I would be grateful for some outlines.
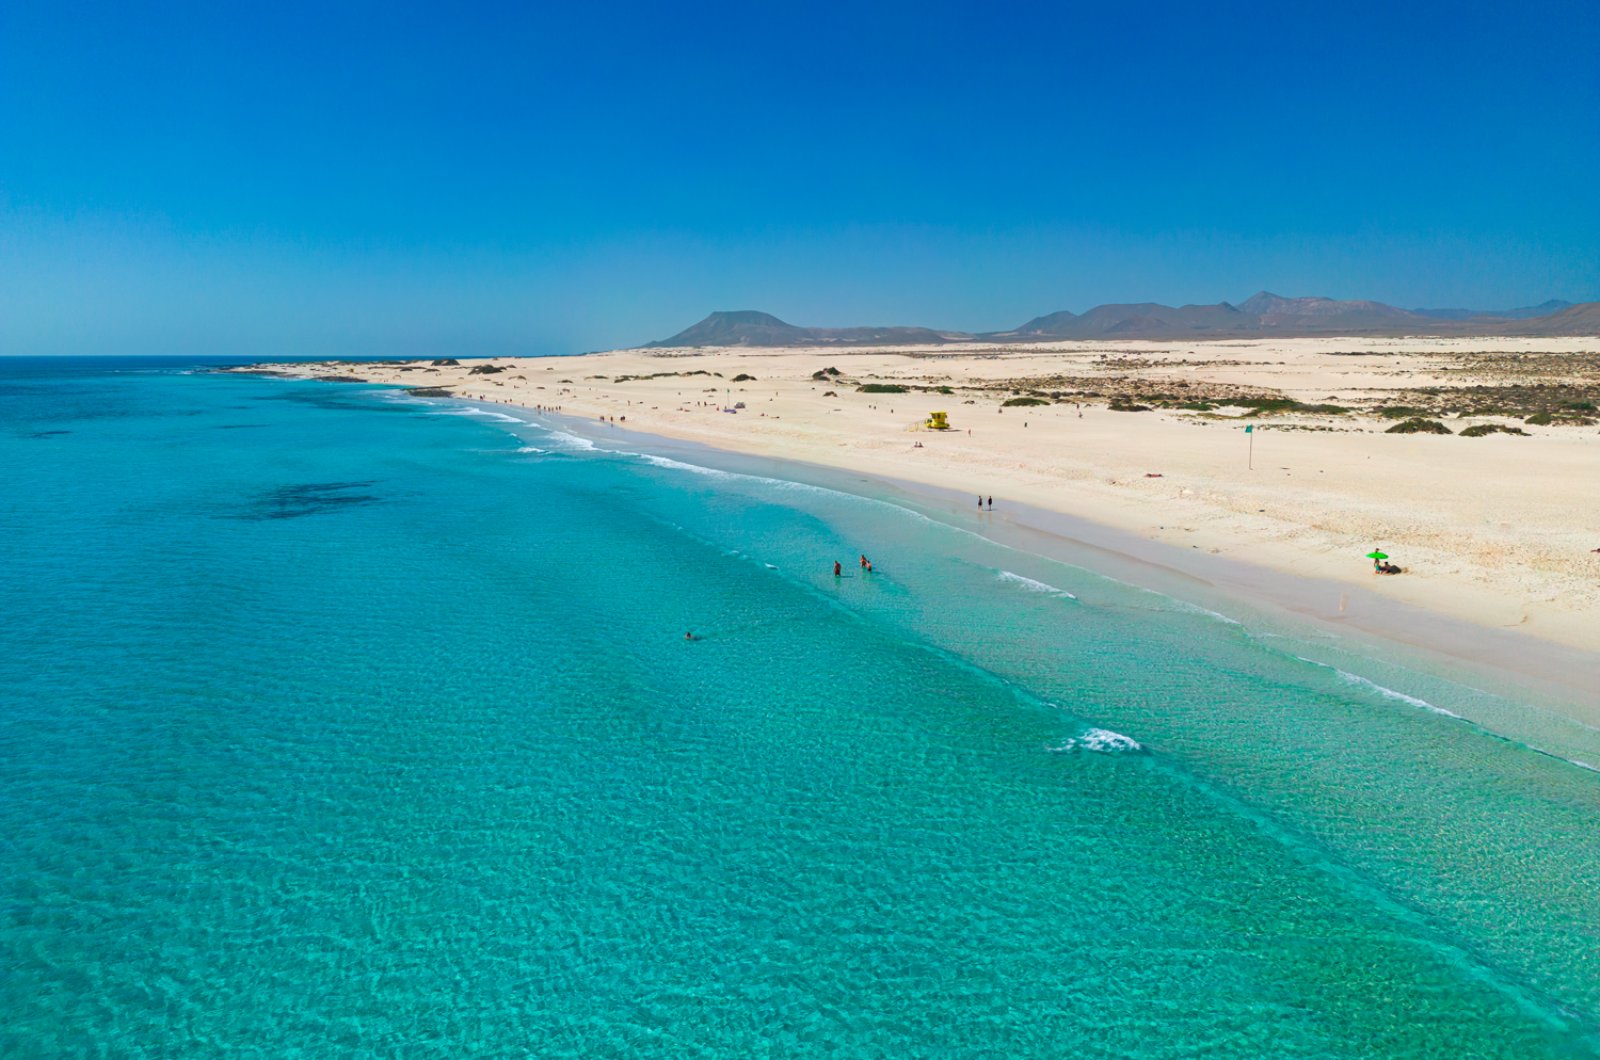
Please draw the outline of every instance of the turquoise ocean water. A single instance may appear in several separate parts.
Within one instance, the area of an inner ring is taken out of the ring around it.
[[[985,540],[977,515],[922,509],[897,497],[654,455],[488,410],[413,399],[374,387],[189,373],[172,361],[0,361],[0,1054],[9,1057],[478,1057],[1574,1056],[1600,1053],[1600,777],[1597,733],[1546,719],[1537,740],[1502,735],[1527,706],[1435,672],[1272,629]]]

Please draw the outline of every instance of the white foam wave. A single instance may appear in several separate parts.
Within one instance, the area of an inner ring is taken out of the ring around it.
[[[1204,615],[1228,625],[1239,626],[1243,624],[1225,615],[1207,608],[1174,598],[1178,610]]]
[[[779,492],[801,492],[838,500],[870,505],[888,509],[897,515],[953,533],[969,537],[1008,551],[1023,551],[1012,546],[959,526],[932,517],[894,502],[815,484],[742,472],[725,471],[628,450],[605,448],[587,439],[558,430],[549,429],[550,437],[563,439],[571,449],[594,450],[618,456],[639,457],[657,466],[678,468],[696,473],[728,479],[746,480]],[[1061,590],[1064,596],[1074,595]]]
[[[1042,593],[1048,595],[1066,597],[1072,599],[1077,599],[1076,595],[1068,591],[1031,578],[1020,575],[1010,571],[1002,570],[997,575],[998,579],[1009,584],[1013,584],[1026,591]]]
[[[1242,623],[1223,614],[1179,598],[1170,596],[1164,593],[1140,586],[1132,586],[1146,594],[1156,596],[1170,604],[1170,610],[1184,613],[1200,615],[1214,619],[1228,625],[1241,626]],[[1132,583],[1120,582],[1120,584],[1131,585]]]
[[[386,390],[375,392],[372,396],[379,401],[396,404],[436,406],[438,401],[432,399],[418,398],[407,392],[401,391]]]
[[[585,438],[564,431],[552,430],[547,434],[547,438],[558,443],[563,451],[589,451],[597,448],[593,442]]]
[[[881,504],[901,513],[908,511],[895,505],[839,490],[791,480],[779,479],[762,476],[747,476],[769,485],[776,490],[782,491],[810,493],[841,500],[861,502],[871,504]]]
[[[1104,754],[1116,754],[1139,753],[1144,751],[1143,745],[1128,736],[1104,728],[1089,728],[1074,738],[1068,739],[1058,746],[1049,749],[1056,752],[1070,752],[1081,750]]]
[[[526,424],[526,420],[497,411],[469,406],[459,406],[438,409],[433,415],[448,416],[467,416],[491,420],[495,422]]]
[[[1360,676],[1343,670],[1331,665],[1297,655],[1296,658],[1315,666],[1332,671],[1344,682],[1378,694],[1382,697],[1416,706],[1436,714],[1464,721],[1461,715],[1417,697],[1392,689]]]
[[[1454,712],[1417,697],[1406,694],[1327,664],[1299,656],[1294,657],[1300,660],[1325,669],[1331,670],[1347,683],[1372,691],[1384,697],[1424,709],[1430,712],[1459,721],[1496,739],[1504,740],[1533,752],[1591,772],[1600,773],[1600,767],[1585,761],[1567,756],[1495,731]]]
[[[654,466],[685,471],[696,474],[716,478],[731,478],[736,477],[731,473],[712,468],[649,454],[627,454],[634,455]]]
[[[515,451],[519,453],[538,454],[544,454],[549,451],[535,446],[528,445],[520,447]]]
[[[522,425],[526,421],[518,417],[492,410],[474,408],[469,410],[470,413],[497,422],[517,423]]]

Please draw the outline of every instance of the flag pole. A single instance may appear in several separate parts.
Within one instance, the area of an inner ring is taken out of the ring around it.
[[[1249,440],[1248,449],[1248,469],[1253,470],[1253,433],[1254,425],[1250,424],[1245,426],[1245,431]]]

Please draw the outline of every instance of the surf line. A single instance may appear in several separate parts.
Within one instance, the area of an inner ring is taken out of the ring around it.
[[[1586,771],[1600,773],[1600,768],[1587,762],[1566,756],[1504,734],[1473,720],[1423,699],[1387,687],[1369,679],[1328,664],[1293,654],[1295,659],[1315,667],[1330,671],[1337,675],[1347,684],[1373,692],[1383,698],[1408,704],[1461,724],[1476,733],[1516,748],[1534,753]]]

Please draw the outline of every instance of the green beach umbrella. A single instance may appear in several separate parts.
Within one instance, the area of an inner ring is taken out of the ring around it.
[[[1366,558],[1371,558],[1376,560],[1380,560],[1388,558],[1388,554],[1376,549],[1372,552],[1366,554]]]

